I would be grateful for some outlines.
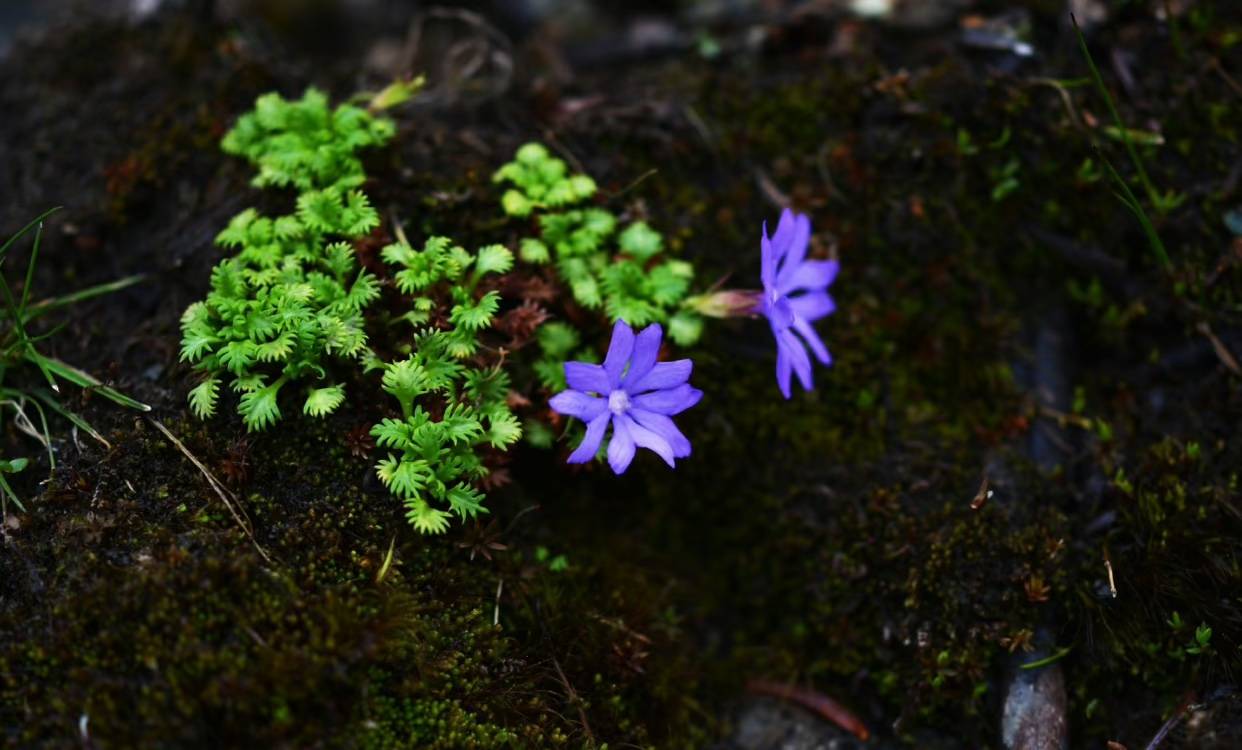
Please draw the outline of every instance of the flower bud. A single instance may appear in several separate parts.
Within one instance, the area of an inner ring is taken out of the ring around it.
[[[717,318],[744,317],[753,315],[757,312],[760,301],[760,292],[748,290],[722,290],[715,292],[699,295],[689,298],[684,302],[684,306],[704,316]]]
[[[422,75],[412,79],[394,81],[373,97],[368,108],[373,112],[378,112],[397,106],[406,102],[423,87],[425,80]]]

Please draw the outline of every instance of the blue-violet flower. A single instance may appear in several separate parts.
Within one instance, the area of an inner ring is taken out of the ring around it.
[[[568,458],[568,463],[584,463],[595,457],[610,422],[613,430],[607,451],[608,461],[615,473],[621,474],[629,467],[638,446],[656,452],[671,468],[677,459],[691,455],[691,443],[675,425],[671,417],[695,405],[702,398],[702,392],[687,384],[694,364],[688,359],[657,363],[663,332],[661,326],[653,323],[636,335],[626,322],[618,321],[614,327],[608,352],[602,365],[579,362],[565,362],[564,371],[569,389],[554,396],[550,401],[552,408],[561,414],[582,419],[587,425],[584,440]]]
[[[756,309],[769,320],[777,345],[776,373],[778,386],[786,399],[791,398],[791,372],[796,373],[804,389],[812,389],[811,362],[806,350],[810,349],[822,364],[831,364],[831,354],[810,323],[833,313],[836,305],[826,290],[835,279],[839,268],[837,260],[806,260],[810,234],[809,217],[784,209],[774,236],[769,239],[765,222],[761,244],[761,278],[763,286],[762,297]]]

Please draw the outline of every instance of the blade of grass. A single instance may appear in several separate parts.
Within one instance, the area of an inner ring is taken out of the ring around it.
[[[26,321],[28,322],[46,313],[92,298],[124,289],[139,283],[148,277],[144,274],[138,274],[114,281],[94,286],[64,295],[39,301],[25,308]]]
[[[1165,14],[1165,19],[1169,28],[1170,36],[1175,52],[1179,59],[1186,60],[1186,51],[1183,45],[1180,32],[1180,26],[1170,4],[1170,0],[1162,0],[1163,9]]]
[[[1046,657],[1030,662],[1019,665],[1019,669],[1029,670],[1038,668],[1052,664],[1068,655],[1072,651],[1073,647],[1072,645],[1060,649],[1054,653]]]
[[[50,430],[48,425],[46,413],[41,405],[36,400],[27,400],[39,416],[42,430],[42,434],[40,439],[45,448],[49,461],[49,471],[54,471],[56,467],[55,457],[52,448]]]
[[[1126,128],[1088,49],[1084,36],[1072,13],[1071,17],[1081,50],[1090,70],[1097,89],[1104,99],[1113,118],[1116,130],[1126,148],[1127,152],[1155,210],[1163,214],[1166,206],[1176,206],[1161,197],[1156,191],[1147,174]],[[1122,193],[1118,198],[1135,215],[1143,230],[1152,251],[1163,268],[1167,271],[1171,266],[1171,261],[1166,249],[1156,230],[1154,224],[1124,178],[1117,171],[1097,146],[1095,150],[1111,179]]]
[[[1171,262],[1163,243],[1146,213],[1128,185],[1111,164],[1103,155],[1096,152],[1111,178],[1119,187],[1123,194],[1116,194],[1120,201],[1135,214],[1155,255],[1165,269],[1171,267]]]
[[[29,341],[32,344],[37,343],[50,338],[66,328],[69,323],[66,322],[59,324],[50,330],[42,334],[30,338]]]
[[[47,217],[60,210],[60,207],[54,207],[46,211],[31,221],[1,245],[0,246],[0,257],[4,254],[13,243],[22,237],[33,228],[40,225]]]
[[[26,394],[14,389],[0,389],[0,406],[8,406],[13,409],[15,413],[14,422],[20,431],[40,442],[48,456],[50,470],[54,470],[56,466],[55,456],[51,446],[51,438],[46,416],[42,406],[36,401],[28,398]],[[34,408],[39,417],[41,425],[41,431],[32,423],[25,410],[28,405]]]
[[[1161,198],[1149,178],[1116,106],[1088,49],[1084,36],[1072,13],[1071,18],[1082,53],[1087,63],[1096,88],[1105,102],[1120,137],[1135,168],[1140,181],[1153,205],[1157,207],[1162,205]]]
[[[0,474],[0,490],[3,494],[0,497],[6,497],[12,500],[22,512],[26,512],[25,508],[18,497],[2,474]],[[1,509],[3,514],[7,516],[7,507]]]
[[[4,277],[0,273],[0,289],[3,293],[5,305],[11,319],[11,332],[17,336],[17,341],[12,345],[8,354],[29,361],[38,368],[53,391],[59,393],[59,386],[48,369],[38,358],[40,356],[31,343],[25,327],[25,318],[20,307]]]
[[[31,394],[49,408],[62,416],[84,431],[107,448],[111,449],[111,444],[83,418],[59,403],[51,392],[41,389],[33,389]]]
[[[31,254],[27,264],[24,286],[23,286],[21,299],[18,309],[24,314],[29,301],[30,291],[33,285],[33,277],[41,244],[43,225],[41,221],[36,228],[32,245]]]
[[[58,359],[48,357],[32,349],[28,358],[40,367],[78,386],[95,391],[118,404],[144,412],[151,411],[151,407],[121,393],[115,389],[105,385],[95,377]]]

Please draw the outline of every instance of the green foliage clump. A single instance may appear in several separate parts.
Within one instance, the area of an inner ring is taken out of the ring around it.
[[[483,494],[472,484],[489,474],[479,454],[485,448],[504,450],[521,436],[521,426],[508,407],[509,375],[498,366],[480,367],[466,363],[479,352],[481,334],[490,327],[501,300],[494,290],[476,297],[475,289],[484,275],[509,271],[513,262],[512,253],[500,245],[485,246],[472,254],[444,237],[431,237],[418,252],[403,240],[383,248],[384,260],[400,269],[394,274],[398,289],[416,295],[406,319],[418,328],[409,358],[384,365],[383,389],[399,401],[403,417],[384,419],[371,430],[379,447],[393,451],[376,466],[379,478],[406,505],[408,521],[422,533],[441,533],[449,527],[450,512],[430,504],[445,506],[463,520],[485,513]],[[418,294],[446,281],[452,303],[443,329],[430,324],[437,298]]]
[[[587,175],[570,175],[564,161],[551,156],[545,147],[537,143],[527,143],[518,150],[513,161],[501,167],[492,178],[497,182],[506,181],[515,185],[502,195],[502,204],[507,215],[523,217],[530,215],[535,209],[558,208],[580,203],[592,197],[596,191],[596,183]]]
[[[251,184],[257,187],[295,187],[303,191],[328,188],[339,190],[356,187],[366,179],[357,153],[360,149],[382,145],[396,132],[392,121],[372,116],[367,110],[348,104],[331,109],[325,93],[310,87],[299,101],[288,101],[275,92],[258,97],[253,111],[242,116],[220,144],[226,153],[245,157],[259,169]]]
[[[695,274],[690,263],[665,257],[663,236],[644,221],[633,221],[621,230],[616,216],[602,207],[584,205],[595,193],[595,182],[585,175],[569,173],[565,162],[551,155],[544,146],[530,142],[519,149],[513,161],[501,167],[494,175],[494,181],[512,184],[502,197],[502,207],[509,216],[524,217],[537,212],[540,236],[523,238],[519,251],[523,261],[535,264],[552,263],[562,281],[569,286],[575,300],[586,308],[602,310],[612,321],[623,320],[636,327],[658,322],[666,325],[671,339],[682,346],[694,343],[701,330],[701,319],[681,306]]]
[[[543,356],[533,364],[533,368],[536,375],[544,386],[550,390],[557,391],[567,389],[567,384],[565,380],[563,363],[569,359],[574,349],[579,345],[580,335],[574,327],[564,322],[555,321],[544,324],[537,330],[537,340],[541,348]],[[588,350],[579,356],[579,361],[591,361],[598,357]]]
[[[260,97],[253,112],[243,116],[223,140],[224,151],[245,156],[260,170],[253,183],[258,186],[294,186],[300,190],[294,213],[270,218],[251,208],[240,212],[216,238],[217,244],[237,251],[213,270],[208,298],[189,307],[182,318],[182,358],[207,375],[188,395],[192,410],[202,419],[215,414],[222,380],[231,378],[231,389],[241,394],[238,409],[249,430],[262,430],[280,420],[279,390],[290,381],[309,381],[302,412],[317,417],[330,413],[344,401],[343,387],[330,382],[327,368],[332,360],[355,360],[366,352],[362,313],[380,295],[376,277],[358,268],[351,242],[377,228],[380,218],[365,194],[355,188],[365,179],[356,151],[383,143],[394,132],[392,123],[348,104],[330,111],[325,95],[312,89],[299,101],[290,102],[273,93]]]
[[[224,151],[244,156],[259,169],[254,185],[298,188],[295,212],[272,218],[250,208],[235,216],[216,240],[236,253],[214,268],[208,298],[189,307],[183,316],[182,358],[207,375],[188,395],[192,410],[202,419],[215,414],[223,379],[240,395],[238,410],[249,430],[266,429],[281,418],[280,390],[291,382],[307,383],[302,412],[320,418],[342,406],[345,387],[330,380],[329,365],[336,360],[383,368],[383,388],[401,403],[401,419],[387,418],[372,428],[379,447],[391,451],[376,467],[381,481],[405,503],[409,521],[422,533],[445,532],[453,512],[464,520],[485,512],[482,493],[473,485],[489,473],[480,454],[485,449],[502,450],[520,438],[521,426],[507,406],[509,378],[497,365],[480,364],[480,339],[501,305],[497,291],[476,292],[483,277],[510,271],[514,255],[502,245],[488,245],[472,254],[441,236],[428,239],[420,251],[410,247],[403,234],[381,252],[398,291],[413,298],[404,318],[416,331],[405,359],[385,364],[369,350],[364,329],[365,308],[380,296],[380,280],[358,266],[351,242],[375,230],[380,218],[358,187],[365,179],[357,150],[381,144],[393,134],[393,124],[351,104],[330,110],[325,96],[312,89],[299,101],[287,101],[274,94],[264,95],[223,140]]]

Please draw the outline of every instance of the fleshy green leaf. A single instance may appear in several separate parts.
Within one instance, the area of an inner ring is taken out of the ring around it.
[[[491,417],[487,434],[488,440],[492,447],[502,449],[518,441],[522,434],[522,427],[518,420],[511,413],[507,413]]]
[[[281,414],[277,401],[278,385],[274,384],[260,389],[246,392],[241,397],[238,408],[249,431],[260,431],[270,426],[280,419]]]
[[[199,419],[206,419],[214,415],[216,408],[219,386],[219,380],[214,377],[209,377],[189,392],[188,399],[193,412]]]
[[[662,248],[662,236],[643,221],[638,221],[626,228],[618,237],[618,241],[622,250],[633,257],[643,262],[660,253]]]
[[[528,165],[540,163],[551,158],[547,148],[541,144],[536,142],[531,142],[525,144],[519,148],[515,155],[516,160],[520,163]]]
[[[537,448],[544,449],[550,449],[555,443],[556,437],[556,433],[544,423],[534,418],[528,418],[523,425],[523,431],[527,443]]]
[[[448,491],[447,498],[451,508],[463,520],[475,517],[479,514],[488,512],[482,505],[485,496],[477,490],[465,484],[457,484]]]
[[[501,245],[492,244],[478,249],[475,265],[475,272],[481,276],[490,273],[506,273],[513,267],[513,255],[509,249]]]
[[[599,307],[603,301],[600,293],[599,286],[595,279],[590,276],[584,276],[571,281],[571,289],[576,300],[585,307],[593,309]]]
[[[534,206],[523,194],[516,190],[510,189],[505,192],[502,197],[502,207],[506,214],[517,217],[524,217],[530,214]]]
[[[195,362],[208,352],[213,345],[219,341],[217,337],[206,330],[192,330],[184,333],[180,356],[181,361]]]
[[[549,357],[563,361],[580,342],[580,337],[577,330],[567,323],[556,321],[544,324],[537,330],[536,337],[542,349]]]
[[[335,411],[343,402],[345,395],[343,387],[338,385],[310,390],[306,399],[303,410],[308,415],[315,417],[320,417]]]
[[[403,498],[409,498],[416,497],[430,478],[427,461],[417,460],[397,459],[390,456],[381,462],[378,468],[378,474],[380,478],[393,493]]]
[[[419,533],[430,534],[439,534],[448,530],[450,515],[446,512],[433,508],[420,498],[411,498],[406,501],[407,518]]]
[[[686,310],[682,310],[673,315],[668,322],[668,335],[671,340],[680,346],[690,346],[696,343],[701,335],[703,327],[703,318]]]
[[[256,348],[256,359],[261,362],[273,362],[285,360],[292,352],[293,338],[292,333],[286,332],[271,341],[258,344]]]
[[[539,264],[546,263],[550,260],[550,254],[546,245],[541,241],[535,238],[525,238],[521,241],[520,248],[520,256],[524,262]]]
[[[450,313],[450,320],[454,325],[469,331],[477,331],[489,325],[499,306],[499,296],[497,292],[492,291],[487,293],[476,302],[461,304],[454,306]]]

